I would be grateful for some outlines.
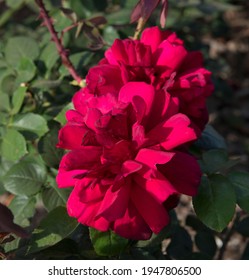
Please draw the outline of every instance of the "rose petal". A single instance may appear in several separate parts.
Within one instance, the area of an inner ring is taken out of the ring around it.
[[[136,107],[137,102],[133,102],[135,97],[139,97],[143,99],[146,105],[146,116],[148,116],[150,112],[151,108],[154,98],[155,92],[154,87],[143,82],[130,82],[128,83],[122,87],[119,93],[119,101],[126,103],[131,103]]]
[[[169,217],[167,212],[164,207],[160,204],[149,194],[140,187],[138,186],[133,186],[133,189],[131,193],[131,198],[138,211],[150,228],[153,232],[157,234],[158,233],[169,223]]]
[[[146,240],[150,238],[152,234],[151,230],[146,223],[137,210],[134,204],[130,201],[123,217],[119,219],[118,219],[114,222],[113,229],[116,233],[123,237],[128,239],[141,240]]]
[[[194,157],[182,152],[176,152],[175,156],[173,157],[171,161],[162,166],[158,166],[158,168],[161,172],[171,183],[177,191],[177,192],[191,196],[196,195],[200,180],[202,174],[199,165]]]
[[[168,150],[174,149],[176,147],[194,140],[198,137],[197,136],[195,131],[193,128],[189,127],[191,123],[189,119],[186,115],[181,114],[177,114],[173,116],[167,121],[158,125],[153,129],[146,135],[149,140],[148,140],[150,143],[159,144],[165,149]]]

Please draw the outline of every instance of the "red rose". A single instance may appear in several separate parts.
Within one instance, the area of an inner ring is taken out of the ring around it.
[[[91,68],[87,76],[87,86],[75,94],[73,101],[75,110],[70,110],[66,113],[67,123],[60,131],[58,147],[70,150],[62,159],[57,178],[58,187],[73,187],[67,206],[69,214],[77,219],[81,223],[103,231],[111,229],[121,236],[132,239],[149,239],[152,233],[158,233],[169,221],[168,211],[177,205],[179,194],[195,195],[200,181],[201,173],[197,160],[187,153],[188,144],[196,139],[207,120],[206,113],[205,99],[211,92],[210,73],[202,67],[202,59],[200,54],[195,52],[188,53],[174,33],[160,31],[157,27],[145,29],[140,40],[116,40],[98,66]]]
[[[68,123],[60,130],[58,147],[70,150],[63,158],[60,165],[57,180],[59,187],[74,187],[67,204],[69,215],[77,218],[80,223],[90,226],[102,231],[111,229],[121,236],[132,239],[149,239],[153,231],[157,233],[169,223],[168,210],[175,206],[180,193],[191,195],[196,194],[201,174],[199,167],[195,159],[186,153],[176,150],[182,145],[196,139],[196,134],[187,116],[177,112],[178,104],[166,91],[156,91],[153,86],[142,82],[128,82],[117,92],[114,85],[112,90],[95,95],[89,93],[89,86],[79,91],[73,98],[75,109],[67,112]],[[159,94],[163,103],[156,111],[155,104],[159,104],[158,100]]]
[[[173,97],[179,99],[179,112],[187,115],[199,131],[199,135],[204,128],[208,120],[208,115],[206,107],[206,98],[213,92],[213,85],[211,81],[211,73],[203,67],[203,60],[201,52],[189,52],[184,48],[183,41],[177,38],[176,34],[169,31],[161,31],[158,27],[146,28],[141,36],[141,40],[134,40],[130,39],[122,40],[117,39],[111,48],[106,51],[105,58],[98,65],[90,70],[86,80],[88,84],[89,90],[92,94],[104,94],[110,92],[118,92],[121,86],[131,81],[143,81],[154,86],[157,91],[165,90]],[[164,102],[158,98],[158,103]]]

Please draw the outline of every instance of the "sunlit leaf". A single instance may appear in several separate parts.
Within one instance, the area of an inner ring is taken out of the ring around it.
[[[45,134],[48,130],[47,123],[45,119],[40,115],[32,113],[29,113],[25,114],[17,115],[14,119],[13,124],[12,122],[12,127],[18,130],[23,131],[29,131],[38,135],[39,136],[41,136]]]
[[[29,243],[29,248],[28,253],[34,253],[54,245],[56,244],[71,234],[76,228],[78,224],[76,219],[70,218],[65,207],[59,206],[53,210],[43,219],[38,227],[33,232],[31,239]]]
[[[14,129],[8,129],[6,134],[4,136],[2,142],[1,148],[1,152],[2,156],[9,160],[14,161],[18,160],[19,159],[25,155],[27,153],[26,142],[24,138],[19,132]]]
[[[45,167],[34,160],[33,162],[29,161],[21,161],[13,166],[11,168],[6,174],[4,178],[4,185],[5,189],[14,194],[28,196],[36,194],[40,190],[41,186],[45,183],[46,177],[46,172]]]
[[[90,237],[94,248],[97,254],[103,256],[112,256],[119,255],[126,247],[128,243],[128,239],[123,238],[115,234],[114,232],[110,231],[102,232],[97,230],[93,228],[90,228]]]
[[[17,67],[19,63],[22,58],[29,58],[30,60],[34,60],[38,57],[39,53],[39,47],[36,41],[33,39],[29,37],[21,36],[16,36],[18,37],[13,37],[9,39],[6,45],[5,52],[5,56],[8,63],[15,67]]]

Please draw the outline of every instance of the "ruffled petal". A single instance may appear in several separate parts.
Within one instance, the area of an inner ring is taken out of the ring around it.
[[[103,217],[110,222],[114,221],[120,218],[125,214],[130,198],[130,193],[131,187],[130,183],[127,181],[117,189],[116,190],[115,185],[111,187],[107,190],[99,208],[97,217]]]
[[[138,186],[133,186],[133,189],[131,193],[131,198],[138,211],[150,228],[153,232],[157,234],[158,233],[169,223],[169,217],[167,212],[163,206],[163,205],[159,203],[148,193]]]
[[[146,240],[150,238],[152,234],[151,230],[147,224],[137,210],[135,205],[130,201],[123,217],[115,221],[113,227],[112,227],[115,232],[121,236],[128,239],[139,240]]]
[[[68,124],[66,125],[60,129],[58,137],[59,141],[57,145],[58,148],[68,149],[69,150],[76,149],[80,149],[82,146],[83,139],[88,130],[83,124],[81,125],[72,125]]]
[[[194,129],[190,127],[191,122],[187,116],[182,114],[177,114],[173,116],[167,121],[158,125],[150,131],[148,133],[146,136],[149,140],[148,139],[149,143],[160,144],[164,149],[169,150],[176,148],[176,147],[189,142],[195,140],[197,137],[196,133]]]
[[[187,54],[186,50],[183,46],[178,44],[172,43],[168,40],[164,40],[159,46],[154,55],[154,63],[157,67],[158,71],[160,72],[162,77],[169,77],[173,72],[177,71]]]
[[[145,148],[144,149],[140,149],[135,159],[135,160],[144,164],[153,169],[154,169],[158,168],[155,166],[158,164],[162,164],[166,163],[171,160],[174,155],[174,153],[171,153],[158,150],[154,150]]]
[[[80,199],[79,193],[79,189],[74,188],[74,189],[70,195],[67,204],[67,209],[70,216],[77,218],[79,222],[85,225],[96,228],[98,230],[103,231],[107,231],[110,227],[110,223],[107,221],[102,217],[101,217],[97,219],[96,218],[97,213],[100,206],[100,202],[88,203],[86,204],[81,202]]]
[[[135,108],[137,108],[136,103],[137,105],[136,99],[134,102],[134,97],[139,97],[144,100],[144,101],[146,105],[146,115],[148,116],[150,112],[152,104],[154,99],[155,93],[154,87],[143,82],[130,82],[128,83],[122,87],[119,93],[119,101],[126,103],[132,103]]]
[[[197,194],[197,190],[199,185],[202,173],[196,159],[192,156],[182,152],[176,152],[175,156],[173,157],[171,161],[162,166],[158,166],[158,168],[161,172],[171,183],[177,191],[177,192],[188,195],[193,196]]]

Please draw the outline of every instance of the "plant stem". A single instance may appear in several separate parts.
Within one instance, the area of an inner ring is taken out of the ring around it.
[[[146,22],[143,17],[140,17],[138,21],[134,36],[133,37],[134,40],[137,40],[139,37],[140,33],[141,33]]]
[[[76,80],[79,85],[83,79],[78,75],[76,70],[69,58],[69,54],[62,44],[61,38],[60,40],[55,29],[52,21],[47,11],[43,2],[43,0],[36,0],[36,2],[40,9],[40,16],[43,20],[45,25],[48,29],[52,39],[55,42],[57,50],[65,67],[67,68],[72,77]]]
[[[219,251],[217,258],[218,260],[222,260],[224,256],[225,250],[226,252],[227,245],[231,238],[231,237],[233,234],[235,230],[235,228],[240,218],[240,214],[241,213],[237,212],[235,217],[230,228],[228,228],[226,233],[223,239],[223,244]]]

